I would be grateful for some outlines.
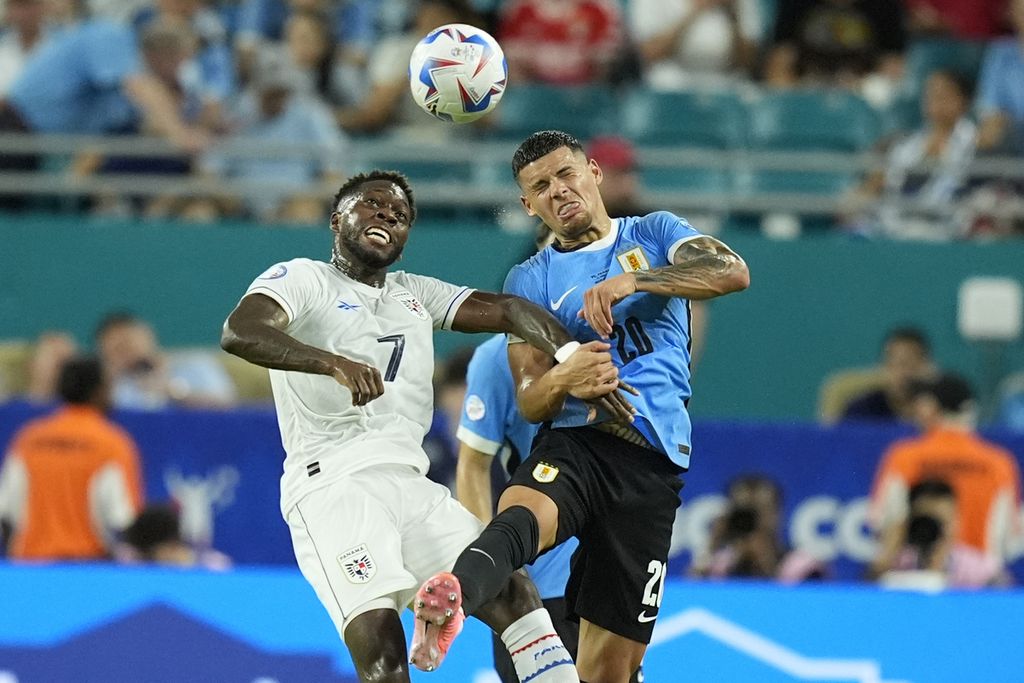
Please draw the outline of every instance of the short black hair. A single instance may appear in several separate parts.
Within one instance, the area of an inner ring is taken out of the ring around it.
[[[144,555],[148,555],[159,545],[170,542],[180,541],[180,518],[176,509],[169,505],[152,505],[146,507],[123,533],[123,540]]]
[[[365,183],[380,180],[392,182],[401,189],[406,196],[410,209],[410,224],[416,220],[416,208],[414,195],[408,179],[405,175],[398,171],[374,169],[368,172],[361,173],[351,176],[339,189],[334,198],[334,202],[332,206],[332,211],[336,211],[339,204],[346,196],[353,193]]]
[[[939,405],[944,413],[955,414],[964,410],[969,402],[973,400],[974,395],[969,382],[961,376],[951,373],[944,373],[936,377],[911,380],[908,386],[908,393],[913,398],[924,395],[932,397]]]
[[[734,495],[737,490],[744,487],[755,488],[767,488],[771,490],[774,500],[778,505],[782,505],[783,501],[783,494],[780,485],[772,478],[764,475],[752,473],[738,475],[731,479],[727,485],[727,492],[729,496]]]
[[[95,356],[82,356],[73,358],[64,363],[59,374],[58,385],[58,395],[64,401],[71,404],[81,405],[90,403],[95,397],[97,392],[104,383],[104,376],[101,362]]]
[[[939,479],[927,479],[917,483],[910,488],[908,495],[908,499],[911,505],[921,497],[932,497],[955,498],[955,491],[947,481]]]
[[[124,325],[134,325],[140,323],[141,319],[136,315],[130,311],[124,310],[119,310],[108,313],[101,319],[94,332],[94,340],[100,340],[110,329]]]
[[[584,152],[584,148],[577,138],[566,132],[555,130],[546,130],[533,133],[522,142],[513,154],[512,163],[513,176],[517,180],[522,168],[542,157],[562,147],[566,147],[573,151]]]
[[[931,348],[929,340],[925,333],[920,328],[912,326],[901,326],[889,330],[886,334],[883,343],[883,348],[893,341],[906,341],[917,345],[926,357],[930,357],[931,353]]]

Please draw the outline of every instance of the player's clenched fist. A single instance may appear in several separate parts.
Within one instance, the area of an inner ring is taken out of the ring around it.
[[[362,406],[383,394],[384,390],[383,382],[379,372],[375,367],[347,359],[336,355],[332,367],[331,376],[340,384],[349,389],[352,395],[352,401],[354,406]]]

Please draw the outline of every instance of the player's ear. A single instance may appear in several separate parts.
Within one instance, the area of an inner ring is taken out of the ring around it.
[[[599,165],[594,159],[590,159],[588,165],[588,169],[594,177],[597,185],[601,184],[603,180],[603,172]]]
[[[330,227],[333,232],[338,233],[340,230],[340,214],[336,211],[332,211],[330,218]]]
[[[527,214],[532,217],[537,216],[536,212],[532,209],[531,205],[528,199],[525,195],[521,195],[520,200]]]

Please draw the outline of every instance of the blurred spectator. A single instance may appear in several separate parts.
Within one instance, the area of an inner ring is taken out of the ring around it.
[[[123,543],[118,546],[118,560],[127,564],[146,563],[182,567],[198,567],[214,570],[225,570],[231,568],[231,561],[229,557],[213,549],[197,549],[182,539],[180,525],[180,516],[174,507],[167,505],[150,505],[141,511],[134,521],[122,534]]]
[[[141,36],[145,36],[145,29],[153,22],[179,22],[189,27],[196,38],[197,44],[194,56],[185,64],[181,66],[182,87],[197,94],[201,110],[195,118],[201,126],[211,130],[223,129],[224,110],[236,87],[234,56],[228,42],[227,31],[217,12],[205,6],[203,0],[156,0],[154,6],[144,9],[136,15],[133,22]]]
[[[318,224],[328,210],[316,188],[318,182],[340,182],[346,142],[336,125],[329,107],[312,93],[304,92],[305,77],[281,53],[267,52],[250,89],[241,100],[235,115],[237,130],[201,160],[201,171],[209,176],[236,180],[253,184],[238,198],[222,198],[204,209],[193,206],[189,211],[192,218],[214,218],[222,214],[235,214],[240,210],[262,221],[280,221],[299,224]]]
[[[244,77],[248,80],[262,48],[288,39],[286,27],[290,16],[295,13],[313,13],[326,18],[324,26],[330,37],[328,44],[333,46],[332,61],[336,70],[334,76],[341,99],[340,104],[348,104],[348,99],[363,87],[363,73],[367,67],[369,54],[377,38],[376,32],[377,4],[376,0],[242,0],[238,18],[238,28],[235,43]]]
[[[739,577],[750,578],[774,578],[787,583],[824,578],[829,570],[819,561],[800,550],[788,551],[781,538],[782,494],[777,484],[770,478],[758,475],[742,475],[730,482],[727,493],[727,505],[722,515],[713,522],[709,547],[695,556],[691,571],[692,575],[713,578]]]
[[[185,123],[198,126],[212,124],[212,118],[220,117],[219,104],[205,112],[200,82],[183,77],[196,52],[197,38],[189,24],[176,17],[168,15],[157,17],[147,23],[140,36],[139,43],[147,74],[156,79],[171,96],[178,114]],[[185,176],[190,172],[192,163],[189,155],[173,156],[106,156],[86,151],[78,154],[72,165],[73,174],[83,177],[94,174]],[[131,216],[139,212],[148,217],[158,217],[167,213],[177,199],[171,197],[155,196],[124,196],[114,193],[104,193],[94,198],[93,211],[98,214]],[[129,135],[159,132],[150,129],[148,119],[129,119],[124,122],[123,127],[113,132]],[[204,116],[211,117],[210,121],[201,121]]]
[[[956,204],[968,185],[970,165],[974,158],[977,128],[968,115],[971,99],[970,83],[952,71],[938,70],[931,73],[926,82],[922,104],[925,127],[894,145],[887,157],[886,167],[870,175],[846,202],[853,207],[871,207],[871,213],[852,222],[854,230],[891,238],[933,240],[945,240],[966,235],[968,227]],[[914,203],[911,207],[903,206],[908,202]]]
[[[6,96],[11,85],[21,72],[28,57],[34,52],[41,42],[45,33],[46,0],[7,0],[3,10],[3,20],[0,24],[0,76],[0,100]]]
[[[607,78],[609,68],[623,46],[624,26],[618,4],[612,0],[514,0],[502,7],[497,36],[507,58],[512,82],[536,82],[570,86],[601,82]]]
[[[430,460],[429,478],[450,488],[454,491],[454,487],[459,448],[456,436],[466,392],[466,377],[474,349],[470,347],[457,350],[450,355],[440,367],[435,383],[435,404],[432,424],[424,440],[423,447]]]
[[[26,393],[28,400],[36,402],[49,402],[58,398],[58,387],[62,367],[78,353],[77,344],[69,334],[57,331],[41,333],[35,344],[28,364],[28,379]]]
[[[1016,36],[996,40],[988,47],[982,67],[976,105],[980,123],[978,141],[978,146],[980,150],[1024,154],[1024,0],[1010,0],[1010,20]]]
[[[59,394],[65,405],[49,416],[32,421],[18,431],[10,444],[0,475],[0,517],[13,532],[8,550],[9,557],[26,560],[90,560],[108,558],[116,534],[129,525],[142,505],[142,490],[139,457],[132,438],[104,415],[109,407],[109,390],[100,362],[92,358],[78,358],[65,363],[60,375]]]
[[[771,86],[784,87],[800,84],[841,87],[861,91],[866,76],[882,84],[894,84],[902,77],[903,53],[906,42],[905,23],[902,4],[899,0],[780,0],[776,17],[773,44],[766,58],[765,79]]]
[[[906,4],[908,27],[911,32],[920,36],[945,36],[962,40],[990,40],[1001,35],[1008,0],[904,0]]]
[[[912,420],[915,416],[909,388],[913,381],[931,376],[935,371],[931,356],[930,344],[923,331],[913,327],[895,328],[888,332],[883,343],[880,367],[882,378],[882,387],[856,397],[848,403],[843,413],[843,419],[899,420]]]
[[[155,334],[147,323],[129,313],[113,313],[102,319],[95,336],[96,346],[112,382],[111,388],[113,403],[116,407],[143,410],[159,409],[174,404],[203,407],[223,407],[232,405],[236,400],[235,389],[227,373],[212,352],[197,351],[168,354],[159,348]]]
[[[641,184],[639,176],[635,151],[631,143],[624,138],[616,136],[603,136],[591,140],[587,147],[586,155],[597,162],[603,173],[600,192],[610,217],[645,216],[650,211],[641,205]]]
[[[60,32],[31,56],[20,75],[12,85],[0,110],[0,130],[33,131],[48,133],[107,133],[129,129],[142,118],[155,133],[166,136],[177,146],[188,151],[198,150],[207,143],[207,134],[184,123],[174,95],[158,77],[147,71],[133,34],[127,27],[105,20],[85,20]],[[144,60],[154,72],[159,73],[164,65],[162,53],[147,53]]]
[[[676,90],[694,87],[722,87],[737,77],[747,75],[757,54],[758,43],[763,33],[761,3],[757,0],[633,0],[628,6],[630,26],[646,67],[645,82],[657,90]]]
[[[897,588],[937,589],[946,588],[977,588],[1008,583],[1009,578],[998,559],[958,540],[957,520],[958,514],[957,497],[952,487],[943,480],[924,480],[912,486],[908,494],[908,518],[901,523],[888,525],[879,539],[878,551],[869,568],[868,576],[886,586]]]
[[[957,502],[956,541],[1002,561],[1017,535],[1017,520],[1021,491],[1020,474],[1016,461],[1009,452],[983,439],[973,432],[976,419],[973,396],[969,386],[962,378],[946,374],[934,379],[918,381],[911,384],[912,406],[916,422],[923,431],[922,435],[897,442],[888,449],[877,471],[871,495],[870,520],[880,538],[888,538],[894,525],[904,524],[909,517],[908,490],[916,484],[927,479],[942,479],[952,487]]]
[[[1001,383],[998,395],[997,417],[996,425],[1018,432],[1024,433],[1024,371],[1009,376]]]
[[[435,137],[444,129],[433,124],[437,122],[418,107],[409,94],[409,61],[415,45],[434,28],[451,23],[474,23],[471,8],[466,0],[420,0],[412,27],[404,34],[384,36],[377,44],[370,58],[367,93],[357,104],[346,106],[338,110],[338,121],[342,127],[351,132],[374,132],[397,126],[405,126],[414,131],[427,125],[431,125],[429,136]]]
[[[332,40],[328,25],[323,15],[308,10],[292,12],[285,25],[284,49],[292,65],[299,70],[308,83],[305,89],[326,100],[332,96],[333,61],[332,56]]]

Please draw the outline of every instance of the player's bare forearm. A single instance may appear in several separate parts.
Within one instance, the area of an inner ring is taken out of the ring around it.
[[[484,523],[489,523],[493,515],[493,504],[490,473],[493,457],[469,446],[464,443],[460,443],[456,474],[456,495],[459,502]]]
[[[332,371],[332,354],[300,342],[283,331],[288,322],[287,314],[274,300],[262,295],[257,294],[244,297],[242,301],[229,316],[222,331],[221,346],[224,350],[249,362],[266,368],[324,375],[330,375]]]
[[[745,289],[749,286],[749,270],[742,258],[723,243],[713,237],[703,236],[684,242],[676,251],[671,265],[646,271],[633,272],[637,291],[696,300],[709,299]]]
[[[541,307],[517,296],[477,291],[472,293],[461,305],[453,321],[452,329],[462,332],[499,332],[510,333],[523,339],[532,346],[551,356],[572,339],[565,327],[552,315]]]

